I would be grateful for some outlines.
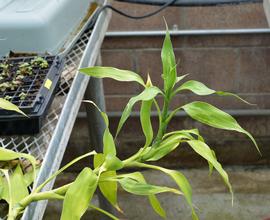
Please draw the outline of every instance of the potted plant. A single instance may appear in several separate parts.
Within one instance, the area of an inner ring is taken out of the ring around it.
[[[157,199],[156,194],[163,193],[173,193],[185,197],[191,211],[191,216],[193,220],[199,219],[195,211],[192,200],[192,189],[187,179],[181,172],[154,165],[150,162],[159,160],[184,143],[188,144],[195,152],[207,160],[211,172],[215,169],[224,181],[233,197],[233,191],[226,172],[218,161],[213,150],[207,145],[197,129],[181,130],[167,132],[168,125],[178,110],[183,110],[192,118],[202,123],[216,128],[235,131],[246,134],[254,144],[260,153],[259,149],[251,134],[242,128],[233,117],[221,110],[207,103],[199,101],[188,103],[169,112],[170,103],[177,93],[188,90],[198,95],[207,95],[216,94],[222,96],[232,96],[246,102],[238,96],[231,93],[212,90],[200,82],[192,80],[184,81],[186,75],[177,76],[175,57],[168,30],[167,32],[161,54],[162,59],[164,88],[159,88],[152,84],[150,75],[146,82],[137,74],[127,70],[121,70],[110,67],[96,67],[82,68],[81,72],[92,77],[103,78],[109,77],[118,81],[139,83],[143,88],[141,93],[130,99],[123,112],[115,136],[112,135],[109,129],[109,120],[105,112],[101,111],[92,101],[85,101],[99,109],[106,125],[103,137],[103,153],[90,152],[73,160],[51,176],[42,184],[33,188],[30,193],[27,189],[27,184],[15,185],[15,180],[24,180],[24,174],[18,164],[13,174],[7,169],[1,169],[2,175],[1,187],[7,197],[0,196],[9,203],[8,220],[16,220],[29,204],[34,201],[55,199],[63,201],[61,220],[79,220],[89,207],[97,210],[114,219],[119,218],[91,204],[93,195],[98,187],[106,199],[118,210],[122,211],[117,202],[117,191],[119,186],[129,193],[141,196],[147,196],[154,210],[159,216],[166,218],[166,212]],[[140,120],[146,143],[131,157],[121,160],[117,157],[117,150],[115,140],[125,122],[131,114],[132,108],[135,103],[140,103]],[[63,171],[85,157],[93,157],[93,166],[85,167],[73,182],[48,191],[42,191],[43,187]],[[126,168],[140,169],[144,168],[157,170],[172,178],[179,187],[173,188],[148,184],[140,171],[135,172],[119,173]],[[0,148],[0,161],[9,161],[23,157],[29,160],[32,165],[32,180],[36,178],[36,162],[34,158],[28,155],[16,153],[12,151]],[[153,107],[157,109],[159,120],[159,128],[156,134],[153,130],[151,122],[151,112]],[[159,94],[163,99],[163,105],[158,104],[156,99]]]

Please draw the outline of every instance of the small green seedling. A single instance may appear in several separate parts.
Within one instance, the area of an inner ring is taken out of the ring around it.
[[[9,101],[13,98],[11,96],[7,95],[4,97],[5,100]]]
[[[43,69],[48,68],[49,64],[48,63],[44,58],[40,57],[38,57],[34,58],[31,62],[32,66],[35,67],[39,67]]]
[[[23,92],[22,91],[19,95],[20,100],[25,100],[27,96],[27,94]]]
[[[92,151],[73,160],[52,175],[40,185],[34,187],[30,194],[25,179],[25,174],[20,165],[11,170],[0,169],[3,175],[0,187],[4,193],[0,194],[0,199],[5,200],[9,205],[8,220],[16,220],[32,202],[37,202],[43,200],[63,200],[61,220],[79,220],[89,207],[99,211],[115,220],[117,217],[93,205],[92,200],[94,193],[99,190],[115,209],[122,212],[119,206],[117,196],[119,187],[129,193],[140,196],[146,196],[153,209],[160,217],[165,219],[167,215],[156,195],[162,193],[172,193],[178,196],[183,196],[190,208],[191,218],[195,220],[199,219],[194,209],[192,189],[188,180],[180,171],[165,168],[153,164],[172,152],[178,147],[185,144],[208,162],[210,173],[215,169],[220,175],[231,194],[233,199],[233,193],[228,175],[219,162],[214,152],[200,134],[198,129],[185,129],[168,132],[167,128],[171,120],[178,111],[184,111],[194,120],[215,128],[243,133],[249,137],[259,151],[257,144],[251,134],[242,128],[232,116],[208,103],[200,101],[196,101],[184,104],[170,111],[170,105],[176,95],[185,91],[189,91],[200,96],[215,94],[222,96],[232,96],[246,102],[237,95],[226,92],[216,91],[195,80],[184,81],[186,75],[178,76],[173,49],[168,30],[167,32],[161,53],[163,70],[162,78],[164,83],[163,89],[152,84],[150,77],[145,81],[141,76],[131,71],[118,69],[110,67],[92,67],[80,69],[81,72],[92,77],[101,78],[109,78],[120,81],[138,83],[142,89],[141,93],[131,98],[123,111],[115,136],[110,132],[108,116],[103,112],[92,102],[87,102],[96,107],[104,121],[105,128],[103,136],[103,153]],[[132,111],[133,106],[140,103],[140,119],[142,131],[145,137],[145,142],[134,155],[122,160],[119,159],[117,150],[121,148],[115,140]],[[89,156],[93,157],[93,166],[83,168],[74,181],[51,190],[43,189],[47,184],[55,179],[58,175],[77,162]],[[156,170],[168,176],[176,183],[174,187],[161,186],[148,183],[141,172],[128,171],[124,168],[131,170],[144,168]],[[33,166],[32,181],[36,178],[36,160],[28,154],[20,154],[0,147],[0,161],[8,161],[20,158],[27,158]],[[157,110],[159,121],[159,125],[157,133],[152,127],[152,108]],[[2,104],[10,110],[17,110],[12,106],[0,99],[0,108]],[[162,99],[163,103],[158,103],[157,98]]]
[[[1,63],[0,66],[1,70],[2,69],[1,73],[1,77],[9,77],[10,74],[9,69],[9,64],[5,63]]]
[[[32,66],[28,63],[26,62],[19,65],[19,70],[17,70],[17,75],[24,75],[24,76],[28,75],[32,75],[33,71],[32,73]]]

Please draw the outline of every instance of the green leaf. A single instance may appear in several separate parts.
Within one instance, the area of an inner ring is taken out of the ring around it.
[[[209,169],[209,176],[211,176],[213,171],[213,169],[214,167],[212,163],[208,161]],[[213,157],[217,160],[217,158],[215,152],[212,150],[211,149]]]
[[[153,165],[145,164],[141,163],[137,163],[137,166],[147,168],[158,170],[168,175],[174,180],[181,190],[187,202],[191,208],[192,212],[192,216],[193,220],[198,220],[198,217],[193,207],[192,200],[192,189],[188,181],[184,175],[178,171],[166,169],[166,168],[161,167]]]
[[[141,101],[147,101],[151,100],[156,97],[159,93],[162,93],[159,88],[158,88],[154,86],[150,87],[147,87],[143,92],[136,96],[131,98],[125,108],[120,119],[117,130],[116,135],[116,137],[119,133],[123,125],[130,115],[133,107],[136,102]]]
[[[133,81],[145,86],[143,79],[137,74],[131,71],[125,70],[121,70],[116,68],[108,67],[102,67],[97,66],[93,67],[81,68],[79,71],[90,76],[98,78],[111,78],[118,81],[122,81],[129,82]]]
[[[165,38],[162,49],[161,56],[163,68],[164,89],[164,90],[167,95],[167,92],[171,90],[174,86],[176,82],[177,73],[176,72],[176,64],[175,57],[172,44],[169,33],[167,23],[166,25],[166,29],[167,29]]]
[[[212,165],[219,173],[222,177],[225,183],[228,187],[232,195],[232,199],[233,197],[233,193],[231,185],[229,181],[228,175],[227,175],[226,171],[222,168],[221,164],[217,161],[215,156],[214,156],[212,151],[207,144],[198,140],[192,140],[186,142],[192,147],[194,151],[200,155],[212,164]]]
[[[103,181],[98,183],[100,190],[106,199],[119,211],[121,211],[121,209],[119,207],[117,200],[117,190],[118,186],[116,181]],[[117,178],[116,171],[106,171],[101,174],[100,179],[113,178]]]
[[[123,168],[123,163],[118,157],[111,155],[107,155],[105,159],[104,166],[105,170],[108,171],[115,171]]]
[[[105,155],[101,153],[97,153],[99,154],[95,154],[94,157],[94,168],[98,168],[99,167],[104,163],[105,159]]]
[[[78,157],[71,161],[60,169],[53,174],[48,178],[34,190],[34,192],[38,192],[48,183],[57,176],[65,170],[74,164],[83,159],[87,157],[92,156],[98,153],[94,152],[96,151],[92,151],[90,152]]]
[[[140,118],[142,129],[146,139],[145,143],[144,148],[146,148],[152,143],[153,137],[153,130],[151,122],[151,111],[153,100],[148,100],[150,101],[142,101],[142,103],[140,113]]]
[[[8,161],[20,158],[26,158],[31,164],[33,168],[33,179],[37,178],[36,177],[36,163],[37,163],[35,158],[29,154],[22,153],[18,153],[11,150],[0,147],[0,161]]]
[[[164,135],[162,140],[157,146],[153,146],[151,150],[143,154],[143,159],[146,161],[156,161],[162,158],[167,155],[174,150],[179,146],[181,142],[185,142],[187,140],[192,140],[196,138],[192,137],[195,135],[199,140],[203,141],[203,137],[199,134],[198,129],[192,129],[190,130],[183,130],[171,132]]]
[[[117,190],[118,186],[116,181],[99,181],[98,185],[100,189],[101,192],[108,201],[119,211],[121,211],[117,202]],[[99,153],[94,156],[94,168],[100,167],[104,162],[105,160],[105,155]],[[116,172],[117,171],[106,171],[100,174],[100,180],[109,179],[111,178],[114,179],[117,177]]]
[[[186,75],[178,76],[176,79],[176,83],[180,82],[182,80],[187,76],[190,74],[184,74]]]
[[[156,194],[167,192],[171,192],[177,194],[181,194],[178,190],[171,188],[167,187],[159,186],[152,185],[136,181],[136,180],[129,178],[125,177],[118,180],[124,190],[130,193],[137,195],[143,195],[147,196],[151,195]]]
[[[4,190],[2,196],[2,198],[8,202],[10,204],[11,200],[10,202],[11,198],[14,205],[29,195],[28,188],[27,190],[27,185],[24,180],[24,176],[21,168],[18,164],[16,168],[10,177],[10,182],[11,196],[9,193],[9,189],[7,181],[6,184],[4,181]]]
[[[28,117],[25,113],[20,110],[17,106],[6,100],[2,98],[0,98],[0,108],[10,111],[14,111],[23,115],[27,117]]]
[[[101,110],[95,103],[91,101],[85,100],[84,102],[92,104],[100,113],[104,121],[106,127],[104,131],[103,138],[103,153],[106,155],[116,155],[116,148],[114,140],[112,134],[110,133],[109,126],[109,121],[108,117],[106,113],[102,111]]]
[[[95,191],[97,186],[98,180],[98,178],[96,174],[89,168],[84,168],[73,183],[72,184],[67,191],[65,195],[61,217],[61,220],[79,220],[83,215],[87,209]]]
[[[5,177],[7,183],[7,187],[4,187],[0,190],[2,190],[2,195],[4,193],[3,190],[4,192],[5,188],[7,188],[9,197],[7,200],[9,201],[9,206],[8,215],[8,219],[10,219],[9,217],[10,217],[12,212],[12,208],[14,204],[12,200],[12,193],[10,179],[9,175],[9,171],[5,169],[0,169],[0,173],[2,173]]]
[[[98,211],[104,214],[114,220],[118,220],[120,219],[110,213],[102,209],[91,204],[90,203],[89,207]]]
[[[164,209],[162,207],[156,196],[153,194],[148,196],[149,201],[154,211],[163,218],[166,218],[166,213]],[[135,173],[124,174],[117,177],[124,177],[133,179],[141,183],[146,184],[146,181],[142,173],[138,172],[133,172]]]
[[[253,105],[240,97],[237,95],[229,92],[217,91],[214,90],[207,87],[207,86],[200,82],[193,80],[191,80],[184,83],[174,91],[174,94],[184,90],[188,90],[198,95],[203,96],[214,94],[216,94],[220,96],[232,96],[246,103],[246,104]]]
[[[258,146],[256,142],[250,133],[243,129],[232,116],[225,112],[207,103],[198,101],[196,101],[191,103],[187,104],[182,107],[189,116],[196,120],[200,122],[216,128],[235,131],[246,134],[252,141],[256,147],[259,153],[261,154]]]

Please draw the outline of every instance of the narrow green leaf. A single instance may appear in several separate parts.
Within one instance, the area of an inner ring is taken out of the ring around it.
[[[198,220],[198,217],[194,209],[192,202],[192,189],[188,181],[184,175],[178,171],[166,169],[166,168],[161,167],[153,165],[145,164],[141,163],[137,163],[138,166],[141,167],[153,169],[163,172],[171,177],[176,183],[183,193],[184,196],[187,202],[191,208],[193,220]]]
[[[25,113],[20,110],[17,106],[6,100],[2,98],[0,98],[0,108],[10,111],[14,111],[23,115],[27,117],[28,117]]]
[[[146,140],[145,139],[145,143],[144,148],[146,148],[152,143],[153,137],[153,130],[151,122],[151,111],[153,100],[148,100],[150,101],[142,101],[140,113],[140,119],[143,132]]]
[[[110,213],[102,209],[91,204],[90,203],[89,207],[98,211],[104,214],[114,220],[118,220],[120,219]]]
[[[235,131],[246,134],[252,141],[256,147],[259,153],[261,154],[258,146],[255,140],[250,133],[243,129],[232,116],[225,112],[207,103],[198,101],[196,101],[191,103],[187,104],[182,107],[189,116],[196,120],[200,122],[216,128]]]
[[[104,163],[105,159],[105,155],[101,153],[97,153],[99,154],[95,154],[94,157],[94,168],[98,168],[99,167]]]
[[[216,94],[220,96],[232,96],[246,103],[246,104],[253,105],[240,97],[237,95],[229,92],[217,91],[214,90],[207,87],[207,86],[200,82],[193,80],[191,80],[184,83],[174,91],[174,94],[184,90],[188,90],[198,95],[203,96],[214,94]]]
[[[111,155],[107,155],[105,159],[104,166],[105,170],[108,171],[115,171],[123,168],[123,163],[118,157]]]
[[[149,201],[154,211],[163,218],[166,218],[166,213],[164,209],[162,207],[156,196],[153,194],[148,196]],[[145,179],[142,173],[138,172],[133,172],[135,173],[124,174],[117,177],[124,177],[133,179],[141,183],[146,184],[147,184]]]
[[[26,158],[31,164],[33,168],[33,179],[37,178],[36,177],[36,160],[32,155],[28,154],[15,152],[11,150],[0,147],[0,161],[8,161],[20,158]]]
[[[167,192],[171,192],[177,194],[182,194],[177,190],[172,188],[160,186],[157,186],[139,182],[133,179],[125,177],[125,178],[120,179],[118,180],[124,190],[130,193],[137,195],[143,195],[147,196],[151,195],[156,194]]]
[[[137,74],[131,71],[125,70],[121,70],[116,68],[108,67],[104,67],[97,66],[93,67],[81,68],[79,71],[90,76],[98,78],[110,78],[119,81],[124,81],[129,82],[133,81],[145,86],[143,79]]]
[[[225,183],[228,187],[232,195],[232,199],[233,197],[233,193],[231,185],[229,181],[228,175],[227,175],[226,171],[222,168],[221,164],[217,161],[215,156],[214,156],[212,151],[207,144],[198,140],[192,140],[187,142],[193,149],[193,150],[204,158],[212,164],[213,166],[219,173],[223,179]]]
[[[165,93],[166,93],[172,89],[176,82],[177,73],[176,72],[176,65],[175,56],[173,50],[172,42],[171,41],[169,32],[167,24],[166,25],[166,29],[167,29],[165,38],[162,49],[161,56],[163,68],[164,89]]]
[[[74,164],[83,159],[87,157],[92,156],[98,153],[94,152],[96,151],[92,151],[90,152],[78,157],[71,161],[60,169],[53,174],[48,178],[34,190],[34,192],[38,192],[48,183],[57,176],[65,170]]]
[[[12,208],[14,204],[12,200],[12,193],[10,179],[9,175],[9,171],[5,169],[0,169],[0,173],[2,173],[5,177],[7,183],[7,187],[5,187],[2,188],[3,191],[5,191],[5,188],[7,188],[9,197],[9,198],[5,200],[8,200],[9,202],[8,218],[9,220],[11,215],[12,209]],[[3,195],[5,193],[3,192],[2,192]]]
[[[186,75],[178,76],[176,79],[176,83],[180,82],[182,80],[187,76],[190,74],[184,74]]]
[[[143,92],[136,96],[131,98],[125,108],[120,119],[117,130],[116,134],[116,138],[119,133],[126,120],[127,120],[131,113],[133,107],[136,102],[141,101],[147,101],[151,100],[157,96],[158,94],[162,93],[158,87],[153,86],[151,87],[147,87]]]
[[[61,217],[61,220],[79,220],[83,215],[87,209],[95,191],[97,186],[98,180],[98,178],[96,174],[89,168],[84,168],[69,188],[65,195]]]
[[[213,169],[214,167],[212,163],[208,161],[209,169],[209,176],[211,176],[213,172]],[[212,150],[211,149],[213,157],[217,160],[217,158],[215,152]]]
[[[87,103],[92,104],[100,113],[104,121],[106,127],[103,136],[103,153],[106,155],[116,155],[116,148],[114,140],[112,134],[110,133],[109,126],[109,121],[108,117],[106,113],[102,111],[101,110],[95,103],[91,101],[86,100],[83,102]]]

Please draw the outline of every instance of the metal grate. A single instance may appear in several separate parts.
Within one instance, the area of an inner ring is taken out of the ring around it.
[[[83,33],[81,37],[76,43],[72,49],[67,55],[65,61],[64,68],[62,72],[61,81],[58,91],[46,117],[40,132],[36,135],[32,136],[14,136],[0,137],[0,146],[6,148],[11,149],[18,152],[30,153],[38,159],[42,161],[44,158],[47,149],[61,112],[64,103],[73,79],[74,77],[84,50],[91,34],[91,30],[88,30]]]

